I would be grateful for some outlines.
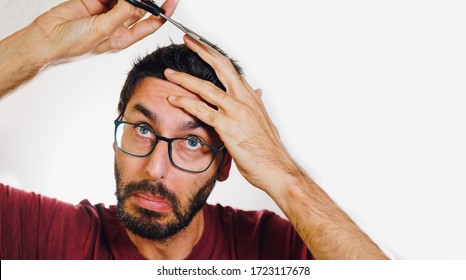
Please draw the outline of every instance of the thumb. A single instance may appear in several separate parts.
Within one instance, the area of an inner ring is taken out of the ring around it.
[[[133,16],[136,12],[136,8],[122,0],[120,0],[112,9],[105,13],[95,17],[95,25],[93,30],[97,35],[102,37],[102,39],[107,37],[115,31],[119,27],[123,26],[126,21]]]

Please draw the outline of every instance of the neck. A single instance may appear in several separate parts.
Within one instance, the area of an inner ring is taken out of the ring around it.
[[[151,260],[168,260],[185,259],[190,253],[199,240],[203,232],[204,226],[204,219],[203,210],[201,209],[194,217],[187,227],[175,235],[164,240],[151,240],[143,238],[126,229],[126,231],[130,239],[144,257]]]

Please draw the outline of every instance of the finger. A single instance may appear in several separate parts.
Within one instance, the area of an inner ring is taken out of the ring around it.
[[[168,0],[170,1],[165,1],[161,6],[161,8],[165,11],[165,15],[169,17],[172,16],[179,2],[179,0],[173,1],[175,0]],[[154,31],[158,29],[166,20],[158,15],[157,17],[152,15],[149,19],[149,22],[155,23],[154,27]],[[137,20],[133,20],[132,22],[128,21],[128,23],[125,23],[125,26],[128,27],[135,23],[142,18],[142,17],[146,12],[142,9],[138,8],[137,11],[139,11],[141,15],[140,16]]]
[[[237,95],[241,96],[245,91],[243,90],[245,85],[243,82],[243,77],[236,70],[231,62],[229,58],[219,53],[214,53],[210,51],[189,36],[185,35],[184,40],[186,44],[189,48],[195,52],[206,62],[213,68],[222,84],[224,85],[228,92],[232,92],[233,95]]]
[[[123,26],[127,28],[131,27],[131,26],[143,18],[146,13],[144,10],[140,9],[136,9],[136,11],[132,17],[126,20]]]
[[[151,17],[140,22],[135,23],[131,28],[123,27],[118,28],[120,29],[115,30],[111,37],[104,41],[95,49],[94,53],[102,53],[106,52],[110,50],[120,50],[124,49],[141,40],[151,34],[155,32],[162,24],[159,19],[155,19]]]
[[[250,91],[251,92],[255,91],[253,89],[245,79],[243,75],[242,77],[241,75],[243,83]]]
[[[254,93],[253,89],[245,79],[236,69],[229,58],[217,52],[216,53],[208,52],[203,46],[193,39],[188,36],[185,36],[186,45],[201,56],[201,58],[212,66],[218,77],[227,90],[228,94],[236,97],[239,101],[252,107],[257,106],[257,98]]]
[[[99,15],[96,20],[98,21],[96,27],[100,33],[108,34],[112,34],[118,27],[124,26],[124,24],[127,20],[136,16],[140,13],[137,8],[122,0],[120,0],[111,10],[104,14]],[[151,16],[143,22],[147,23],[142,25],[143,27],[135,30],[132,34],[134,39],[140,39],[152,33],[158,29],[165,21],[164,18]],[[167,0],[162,6],[166,11],[167,16],[172,15],[179,1],[180,0]],[[154,24],[149,28],[147,27],[148,23]]]
[[[219,112],[208,105],[204,102],[192,98],[179,96],[168,96],[168,102],[172,105],[176,107],[180,108],[184,110],[190,114],[198,118],[199,120],[216,129],[220,126],[222,116]]]
[[[160,28],[166,21],[165,19],[159,16],[155,16],[151,15],[150,17],[145,20],[141,21],[137,28],[134,32],[135,37],[139,37],[141,39],[154,32]],[[165,16],[171,17],[173,14],[180,0],[166,0],[160,7],[165,11]],[[145,13],[142,9],[136,9],[141,11]],[[136,21],[132,22],[135,23]]]
[[[133,25],[130,29],[124,28],[119,28],[118,30],[114,30],[113,36],[106,40],[101,43],[94,51],[96,53],[101,53],[106,52],[110,50],[120,50],[126,48],[153,33],[161,27],[165,21],[164,19],[160,17],[151,16],[144,20],[138,22]],[[169,16],[173,14],[179,1],[180,0],[167,0],[162,6],[165,10],[167,15]],[[134,15],[129,18],[132,19],[138,17],[140,12],[134,11]],[[127,26],[130,20],[127,20],[122,26]]]
[[[166,0],[161,6],[161,8],[165,11],[165,15],[169,17],[171,17],[173,14],[179,2],[179,0]]]
[[[114,32],[118,28],[125,25],[124,24],[128,19],[133,18],[136,13],[137,15],[137,9],[128,3],[124,1],[119,1],[113,8],[106,13],[98,15],[95,20],[94,32],[103,36],[108,36]]]
[[[226,93],[221,89],[216,86],[210,82],[193,76],[182,72],[178,72],[171,69],[166,69],[164,73],[166,78],[171,82],[177,84],[186,89],[198,95],[203,99],[212,105],[216,106],[220,109],[225,110],[227,106],[232,107],[235,101]]]
[[[96,15],[101,14],[110,10],[115,6],[118,1],[119,0],[83,0],[81,1],[91,15]]]

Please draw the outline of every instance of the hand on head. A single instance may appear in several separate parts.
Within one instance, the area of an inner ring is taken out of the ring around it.
[[[261,99],[262,91],[253,89],[244,78],[233,66],[230,60],[218,52],[211,52],[189,37],[185,36],[186,45],[195,52],[205,61],[210,64],[226,89],[225,91],[217,87],[211,83],[181,72],[166,71],[165,75],[169,81],[179,85],[199,95],[203,100],[196,100],[179,96],[173,96],[169,100],[172,105],[183,109],[214,128],[224,143],[242,175],[253,185],[267,192],[272,188],[279,189],[286,174],[299,171],[297,167],[286,151],[282,143],[278,132],[271,120]],[[212,108],[209,104],[214,105],[217,109]]]

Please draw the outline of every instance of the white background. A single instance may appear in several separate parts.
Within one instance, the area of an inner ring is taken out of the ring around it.
[[[465,108],[466,80],[466,4],[462,1],[360,1],[306,1],[246,0],[226,1],[204,0],[182,0],[173,18],[181,22],[216,43],[241,63],[252,86],[264,88],[263,98],[285,144],[295,159],[314,179],[391,257],[402,259],[466,259],[466,155]],[[121,53],[89,58],[49,69],[33,81],[0,102],[0,181],[74,203],[86,197],[93,203],[114,204],[113,152],[112,148],[113,126],[120,89],[135,57],[151,52],[158,46],[181,41],[182,33],[167,24],[157,33]],[[209,201],[246,209],[278,209],[266,195],[250,186],[234,169],[229,180],[217,186]],[[27,1],[23,0],[10,1],[0,0],[0,39],[25,25],[60,1],[56,0]]]

